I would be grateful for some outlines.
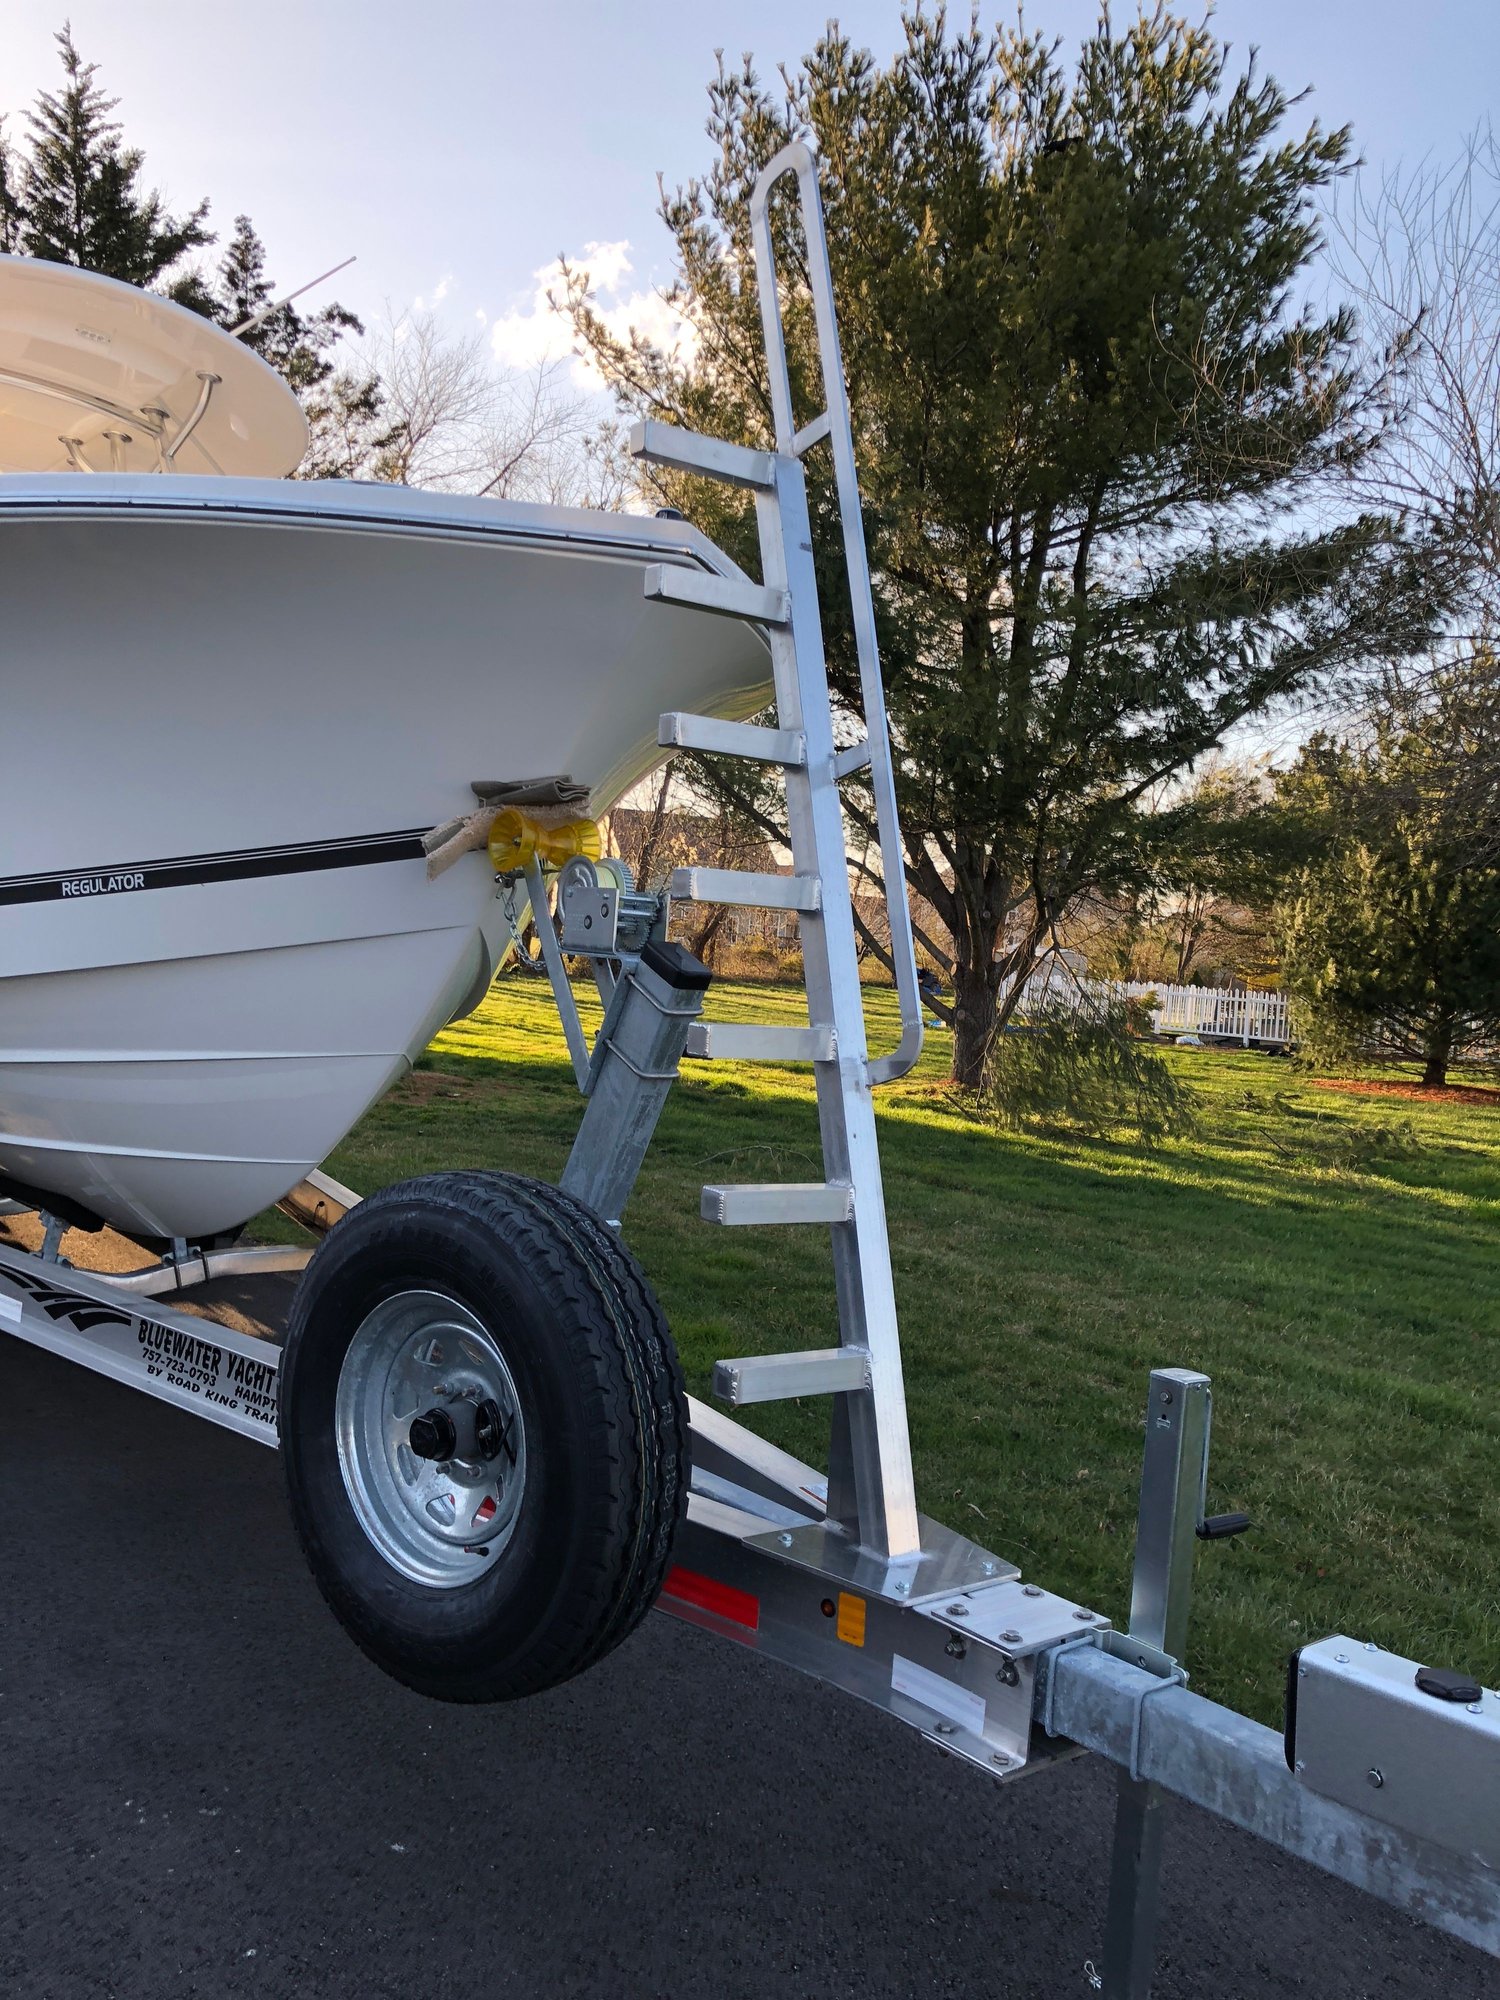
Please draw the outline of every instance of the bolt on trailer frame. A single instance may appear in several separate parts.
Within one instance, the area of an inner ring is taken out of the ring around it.
[[[852,442],[814,159],[799,143],[769,163],[752,196],[754,244],[775,417],[776,449],[756,452],[648,422],[634,434],[637,455],[753,492],[764,554],[761,586],[651,571],[646,595],[761,623],[770,636],[779,726],[771,729],[682,714],[661,718],[661,744],[779,765],[785,774],[793,864],[790,877],[686,868],[670,884],[677,897],[797,910],[803,937],[809,1025],[794,1029],[701,1020],[707,972],[665,937],[667,899],[637,893],[619,869],[575,858],[556,880],[558,932],[548,917],[549,885],[535,859],[502,889],[516,915],[528,896],[586,1108],[561,1184],[617,1225],[682,1056],[812,1063],[826,1172],[820,1183],[705,1188],[703,1217],[719,1225],[818,1224],[831,1230],[841,1338],[835,1348],[721,1361],[713,1390],[729,1407],[793,1396],[832,1397],[829,1467],[825,1476],[701,1402],[691,1401],[692,1489],[660,1608],[864,1698],[964,1761],[1004,1780],[1089,1749],[1120,1766],[1116,1828],[1098,1985],[1109,1995],[1138,2000],[1150,1990],[1164,1795],[1174,1793],[1489,1952],[1500,1951],[1500,1693],[1339,1636],[1303,1648],[1293,1663],[1284,1736],[1190,1693],[1182,1666],[1195,1546],[1246,1526],[1243,1516],[1204,1516],[1212,1391],[1205,1375],[1171,1368],[1151,1374],[1131,1606],[1124,1631],[916,1510],[871,1087],[908,1071],[921,1051],[921,1018]],[[59,1253],[66,1227],[96,1225],[55,1197],[16,1188],[0,1213],[37,1210],[46,1225],[38,1254],[0,1244],[0,1328],[274,1447],[280,1346],[159,1301],[208,1278],[299,1268],[310,1251],[171,1247],[155,1266],[120,1279],[75,1271]],[[903,1029],[898,1049],[872,1062],[866,1048],[838,782],[867,767],[875,797]],[[836,744],[812,565],[802,456],[826,439],[832,449],[859,652],[865,738]],[[771,192],[785,173],[796,175],[826,410],[796,429],[778,303]],[[314,1173],[281,1206],[318,1234],[334,1226],[359,1196]],[[604,1020],[590,1045],[567,978],[564,953],[588,959],[604,1000]]]

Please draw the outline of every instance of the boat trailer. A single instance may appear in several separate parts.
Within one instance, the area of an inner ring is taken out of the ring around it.
[[[1341,1634],[1304,1646],[1290,1661],[1285,1731],[1278,1733],[1192,1693],[1183,1664],[1196,1548],[1246,1528],[1245,1516],[1206,1513],[1212,1394],[1205,1374],[1165,1367],[1150,1374],[1131,1601],[1124,1629],[916,1510],[871,1086],[908,1071],[921,1049],[921,1021],[849,421],[813,158],[795,145],[765,169],[752,208],[778,447],[762,453],[646,423],[632,443],[646,460],[752,490],[761,529],[764,583],[753,588],[664,570],[647,574],[647,597],[755,620],[770,634],[777,695],[776,729],[676,714],[661,718],[661,745],[779,765],[785,776],[794,871],[778,876],[689,868],[672,878],[675,897],[795,909],[801,918],[810,1021],[798,1030],[702,1020],[708,972],[666,936],[670,897],[637,891],[618,866],[577,856],[550,881],[535,854],[497,885],[519,918],[528,902],[585,1103],[561,1188],[615,1230],[682,1060],[808,1061],[816,1077],[825,1176],[807,1185],[705,1187],[703,1219],[721,1226],[822,1225],[832,1236],[841,1335],[837,1347],[720,1361],[713,1393],[726,1407],[826,1394],[833,1408],[827,1471],[801,1463],[710,1405],[689,1398],[691,1480],[657,1608],[866,1701],[1001,1783],[1090,1751],[1119,1767],[1115,1836],[1097,1988],[1118,2000],[1143,2000],[1151,1988],[1164,1805],[1174,1794],[1497,1957],[1500,1945],[1500,1692]],[[75,1269],[60,1252],[67,1228],[92,1221],[39,1193],[11,1187],[0,1214],[36,1211],[44,1228],[39,1252],[0,1243],[0,1329],[270,1447],[278,1446],[280,1345],[174,1306],[170,1297],[211,1278],[300,1269],[313,1250],[173,1243],[148,1267],[120,1278]],[[897,1051],[872,1061],[866,1051],[838,781],[868,770],[884,854],[903,1035]],[[802,456],[826,439],[833,451],[860,654],[865,738],[836,744],[817,608]],[[827,409],[797,430],[781,337],[769,216],[770,189],[786,171],[798,177]],[[320,1172],[287,1195],[282,1209],[330,1243],[360,1197]],[[587,960],[605,1009],[593,1039],[583,1031],[567,958]]]
[[[1174,1794],[1497,1957],[1500,1950],[1500,1694],[1339,1634],[1303,1648],[1292,1662],[1284,1736],[1190,1692],[1182,1665],[1196,1547],[1243,1524],[1204,1513],[1212,1398],[1206,1375],[1165,1367],[1151,1374],[1130,1611],[1126,1628],[1023,1577],[1017,1566],[921,1515],[916,1549],[886,1558],[853,1542],[827,1516],[827,1478],[705,1403],[691,1398],[692,1492],[658,1608],[875,1705],[944,1751],[1004,1782],[1089,1750],[1119,1766],[1116,1831],[1098,1984],[1123,2000],[1150,1994],[1164,1808]],[[289,1271],[310,1258],[308,1249],[208,1249],[126,1279],[98,1276],[0,1242],[0,1329],[274,1449],[280,1345],[183,1311],[155,1296],[213,1278]],[[644,961],[634,972],[642,998],[616,1016],[621,1045],[600,1067],[619,1092],[610,1120],[642,1130],[643,1082],[628,1065],[673,1017],[652,1003],[698,998]],[[359,1198],[324,1175],[311,1176],[287,1203],[330,1228]],[[600,1170],[598,1094],[590,1099],[574,1160]],[[689,1004],[668,1036],[685,1043]]]

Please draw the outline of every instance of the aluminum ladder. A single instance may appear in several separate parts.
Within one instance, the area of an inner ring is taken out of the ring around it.
[[[750,200],[754,250],[776,436],[774,452],[747,449],[649,420],[632,431],[631,454],[651,463],[748,488],[755,497],[764,582],[758,586],[659,566],[647,571],[646,597],[760,623],[769,634],[778,724],[775,729],[674,712],[661,718],[661,745],[779,766],[784,773],[793,871],[790,876],[693,867],[675,871],[670,893],[682,899],[798,912],[810,1019],[805,1029],[700,1022],[690,1031],[689,1053],[713,1058],[811,1062],[815,1077],[825,1176],[816,1184],[714,1185],[703,1189],[702,1216],[719,1225],[824,1224],[831,1226],[839,1327],[837,1348],[719,1362],[714,1392],[731,1406],[823,1393],[833,1396],[827,1519],[860,1548],[883,1559],[911,1556],[920,1546],[889,1245],[871,1087],[907,1073],[921,1053],[923,1025],[849,412],[814,156],[801,142],[781,151],[761,172]],[[895,1051],[871,1061],[867,1049],[839,780],[868,766],[874,794],[902,1031]],[[836,744],[812,551],[803,455],[825,439],[831,444],[858,653],[866,738],[841,750]],[[771,191],[788,173],[797,177],[826,409],[800,430],[795,425],[770,218]]]

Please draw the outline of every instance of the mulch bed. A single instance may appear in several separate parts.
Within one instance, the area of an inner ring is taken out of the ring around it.
[[[1390,1097],[1406,1101],[1435,1104],[1461,1104],[1481,1108],[1500,1107],[1500,1089],[1452,1085],[1436,1088],[1396,1081],[1319,1078],[1311,1080],[1314,1087],[1354,1094]]]

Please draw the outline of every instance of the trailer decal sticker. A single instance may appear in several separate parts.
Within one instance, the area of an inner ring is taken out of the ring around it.
[[[53,1321],[64,1321],[79,1333],[142,1372],[149,1382],[162,1383],[182,1397],[195,1397],[270,1430],[273,1441],[278,1422],[277,1370],[275,1364],[237,1353],[208,1337],[213,1323],[205,1321],[203,1335],[63,1289],[27,1271],[0,1267],[0,1280],[24,1293],[33,1305]],[[0,1319],[19,1327],[24,1323],[24,1308],[0,1291]]]
[[[908,1697],[952,1723],[976,1735],[983,1734],[986,1715],[985,1700],[897,1653],[893,1658],[891,1684],[893,1692]]]
[[[211,1342],[143,1318],[137,1325],[137,1342],[148,1378],[165,1380],[173,1387],[194,1396],[217,1388],[224,1357],[224,1351]],[[220,1395],[215,1399],[228,1405],[233,1399]]]
[[[148,1378],[164,1379],[173,1387],[231,1411],[240,1411],[274,1427],[277,1420],[276,1370],[271,1365],[228,1351],[209,1340],[143,1317],[137,1326],[137,1342]]]
[[[127,1312],[55,1286],[50,1281],[39,1279],[26,1272],[7,1269],[4,1274],[7,1282],[26,1292],[35,1304],[53,1320],[67,1319],[79,1332],[88,1333],[100,1326],[113,1325],[128,1327],[134,1323],[133,1316]]]
[[[192,1336],[147,1319],[141,1319],[138,1330],[138,1340],[143,1352],[155,1355],[162,1363],[174,1363],[186,1370],[216,1375],[223,1358],[223,1351],[213,1343],[197,1336]]]
[[[0,905],[73,900],[128,893],[423,859],[422,829],[403,830],[310,843],[173,858],[91,870],[0,878]]]

